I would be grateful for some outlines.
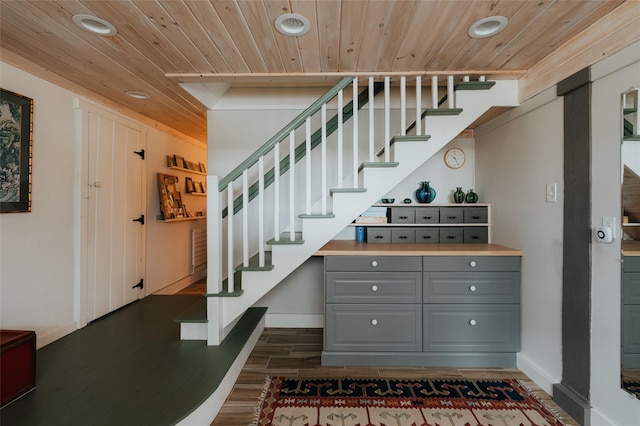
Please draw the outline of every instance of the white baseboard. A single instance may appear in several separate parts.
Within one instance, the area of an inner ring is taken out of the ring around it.
[[[518,352],[517,357],[517,367],[546,392],[550,395],[553,395],[553,385],[560,382],[562,378],[555,378],[550,375],[543,369],[524,354]]]
[[[77,322],[72,322],[65,325],[56,328],[50,331],[44,333],[36,331],[36,349],[40,349],[40,348],[49,344],[79,329]]]
[[[207,273],[206,269],[199,271],[197,269],[195,275],[190,275],[179,280],[157,291],[152,294],[159,295],[171,295],[175,294],[180,291],[192,284],[206,277]]]
[[[178,426],[199,426],[210,425],[219,412],[229,394],[230,394],[241,371],[264,329],[265,325],[264,315],[229,369],[217,389],[198,407],[182,420],[175,425]]]
[[[592,407],[590,411],[590,426],[624,426],[614,421],[610,418],[606,416],[595,408]]]
[[[266,327],[273,328],[324,328],[324,314],[271,314],[267,312],[266,317]]]

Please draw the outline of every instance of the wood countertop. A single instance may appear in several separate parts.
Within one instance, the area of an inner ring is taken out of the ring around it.
[[[522,256],[524,251],[494,244],[372,244],[354,241],[355,240],[332,240],[315,253],[316,256],[331,256],[335,255],[352,256],[467,256]]]
[[[624,240],[621,244],[622,251],[622,255],[627,256],[640,256],[640,241],[636,240]]]

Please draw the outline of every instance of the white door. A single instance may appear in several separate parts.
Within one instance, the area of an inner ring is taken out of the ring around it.
[[[90,111],[83,121],[87,127],[88,147],[87,238],[87,320],[91,321],[138,299],[144,297],[145,249],[145,185],[144,149],[146,144],[145,136],[141,131],[114,118]]]

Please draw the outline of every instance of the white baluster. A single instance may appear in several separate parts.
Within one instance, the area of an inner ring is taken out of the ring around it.
[[[309,215],[311,214],[311,119],[309,116],[306,120],[306,140],[305,145],[306,153],[305,157],[306,161],[306,214]]]
[[[639,100],[640,94],[640,89],[635,89],[635,94],[633,97],[633,103],[632,108],[636,109],[635,118],[635,122],[633,128],[633,133],[636,134],[640,133],[640,112],[639,108],[640,104]]]
[[[416,135],[421,135],[422,129],[422,116],[421,118],[422,110],[421,99],[422,95],[421,76],[417,76],[416,79],[416,126],[415,131],[416,129]]]
[[[486,81],[486,76],[482,75],[480,77],[479,75],[478,81],[482,82]]]
[[[448,104],[451,109],[455,108],[454,91],[454,77],[450,74],[447,79],[447,88]]]
[[[400,81],[400,95],[401,111],[401,115],[400,120],[401,124],[400,135],[406,135],[406,76],[401,76]]]
[[[390,77],[386,76],[384,79],[384,89],[385,93],[384,100],[385,103],[384,108],[384,125],[385,131],[384,135],[385,153],[385,162],[390,162]]]
[[[264,235],[264,156],[260,156],[258,163],[258,185],[259,183],[258,190],[259,191],[258,198],[258,206],[259,210],[258,215],[258,236],[259,258],[259,266],[264,268],[265,264]]]
[[[249,247],[248,238],[248,207],[249,201],[248,178],[248,169],[244,169],[242,176],[242,197],[243,203],[242,226],[242,244],[243,262],[243,266],[247,267],[249,264],[248,245]]]
[[[358,180],[358,145],[358,111],[359,113],[358,104],[358,78],[356,77],[353,81],[353,114],[352,118],[353,130],[353,187],[355,188],[359,187]]]
[[[339,188],[343,187],[343,90],[340,90],[337,95],[338,101],[338,142],[337,140],[338,148],[338,170],[337,172],[338,180],[337,184]]]
[[[464,76],[463,79],[464,82],[468,82],[470,81],[470,77],[468,76]]]
[[[289,204],[289,219],[290,237],[290,241],[294,241],[295,239],[295,172],[294,168],[295,164],[295,132],[292,130],[289,137]]]
[[[274,237],[275,241],[280,241],[280,225],[279,221],[280,199],[280,147],[279,142],[274,145],[274,214]]]
[[[369,161],[372,162],[374,161],[374,82],[373,77],[369,77],[368,94],[369,120]]]
[[[227,288],[228,292],[234,292],[234,260],[233,256],[234,250],[233,215],[234,217],[233,181],[228,183],[227,190],[227,264],[228,284]]]
[[[321,148],[321,211],[323,215],[327,214],[327,142],[326,119],[326,114],[327,108],[326,103],[322,105],[321,114],[322,125],[321,128],[321,137],[322,135]]]
[[[434,109],[438,109],[438,77],[436,76],[432,76],[431,90],[432,100],[432,108]]]

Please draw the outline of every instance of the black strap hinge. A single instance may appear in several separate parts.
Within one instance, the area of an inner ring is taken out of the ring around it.
[[[142,278],[136,285],[132,286],[133,289],[137,288],[142,289],[144,288],[144,283],[143,285],[144,280]]]
[[[142,214],[139,218],[135,219],[132,220],[135,222],[140,222],[142,226],[143,224],[144,226],[145,220],[145,216],[143,215]]]
[[[140,151],[134,151],[134,154],[139,155],[144,161],[145,157],[145,150],[143,149]]]

